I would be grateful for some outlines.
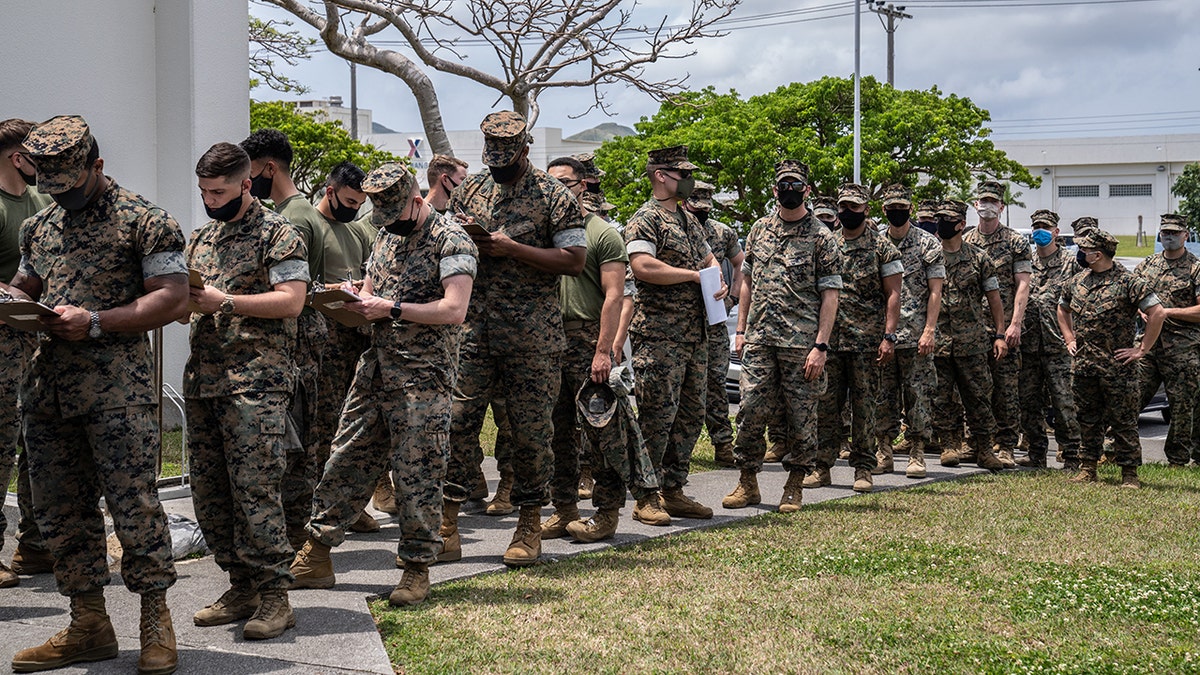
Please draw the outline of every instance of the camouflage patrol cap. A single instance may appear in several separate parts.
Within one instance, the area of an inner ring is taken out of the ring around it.
[[[934,216],[947,218],[959,221],[965,220],[968,207],[966,203],[961,200],[949,199],[940,202]]]
[[[1004,185],[995,181],[981,181],[977,187],[976,192],[975,199],[979,200],[986,198],[992,198],[1002,202],[1004,201],[1004,195],[1006,190]]]
[[[599,212],[603,210],[602,206],[604,202],[604,198],[602,194],[583,192],[580,197],[581,204],[586,211],[594,213]]]
[[[839,187],[837,202],[839,204],[846,202],[858,204],[867,204],[869,201],[869,195],[866,188],[861,185],[853,183],[845,183]]]
[[[836,202],[832,197],[818,197],[812,200],[812,209],[815,216],[828,215],[835,218],[837,214]]]
[[[589,379],[581,387],[576,397],[577,407],[586,422],[594,428],[603,428],[610,422],[614,415],[617,407],[617,396],[608,382],[598,383],[594,382]]]
[[[571,155],[572,158],[578,161],[583,165],[584,169],[583,179],[598,179],[604,176],[605,172],[596,166],[594,160],[594,153],[588,153]]]
[[[801,180],[807,183],[809,174],[809,167],[804,163],[795,159],[783,159],[776,163],[775,168],[775,178],[776,182],[789,177]]]
[[[1040,209],[1031,214],[1031,223],[1035,226],[1039,224],[1043,224],[1048,228],[1052,228],[1057,227],[1060,218],[1058,214],[1052,211],[1045,209]]]
[[[936,212],[940,203],[939,200],[927,199],[920,201],[916,211],[916,216],[918,220],[925,219],[931,220],[936,218]]]
[[[892,184],[885,188],[882,195],[882,205],[885,210],[890,206],[902,206],[912,209],[912,190],[906,186],[899,184]]]
[[[86,121],[79,115],[66,115],[52,118],[35,127],[25,139],[23,144],[37,169],[37,180],[38,190],[47,194],[59,194],[70,190],[85,171],[86,159],[94,141]]]
[[[381,165],[367,174],[361,184],[362,191],[370,197],[373,207],[371,223],[380,227],[393,223],[401,217],[416,184],[416,179],[410,168],[405,164],[394,162]]]
[[[702,181],[696,181],[691,195],[687,201],[688,205],[694,208],[704,210],[711,210],[713,205],[712,196],[715,190],[715,186],[709,183]]]
[[[1161,216],[1160,231],[1187,231],[1187,221],[1185,216],[1177,214],[1165,214]]]
[[[695,170],[699,168],[687,159],[688,148],[686,144],[648,151],[648,166],[658,168],[667,168],[685,170]]]
[[[1117,239],[1112,235],[1096,227],[1087,231],[1083,236],[1076,236],[1075,241],[1079,248],[1095,249],[1103,251],[1111,257],[1114,255],[1118,245]]]
[[[514,111],[499,111],[486,116],[479,127],[484,134],[484,145],[482,160],[486,166],[495,167],[509,166],[514,163],[521,152],[533,139],[528,132],[525,118]]]

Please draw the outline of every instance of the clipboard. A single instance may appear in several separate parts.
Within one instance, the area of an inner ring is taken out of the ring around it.
[[[309,294],[306,304],[343,325],[350,327],[358,327],[372,323],[365,316],[343,308],[346,302],[357,302],[362,299],[355,294],[346,291],[340,288],[330,288],[322,291],[315,291]]]
[[[468,223],[459,223],[469,236],[490,237],[492,233],[487,230],[477,223],[473,222]]]
[[[40,317],[53,317],[58,315],[52,308],[42,303],[30,300],[11,299],[7,300],[0,300],[0,320],[11,327],[26,331],[45,331],[45,325],[40,321]]]
[[[188,274],[188,283],[191,288],[203,288],[205,285],[200,273],[200,272],[195,269],[189,269]]]

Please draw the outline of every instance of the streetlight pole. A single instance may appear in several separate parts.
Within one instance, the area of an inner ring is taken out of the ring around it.
[[[879,15],[881,23],[887,33],[887,81],[890,86],[894,86],[894,35],[898,27],[899,20],[914,17],[904,12],[905,6],[896,7],[892,4],[884,5],[882,1],[867,0],[869,9]]]
[[[860,66],[861,0],[855,0],[854,56],[855,60],[854,89],[854,119],[853,172],[853,182],[861,185],[861,103],[860,80]]]

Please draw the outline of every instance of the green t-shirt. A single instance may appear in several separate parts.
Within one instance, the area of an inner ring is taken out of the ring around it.
[[[587,250],[584,268],[578,277],[564,276],[560,278],[559,295],[564,321],[599,321],[604,299],[600,269],[604,263],[613,262],[628,263],[628,257],[622,236],[614,227],[595,214],[589,214],[585,220]]]
[[[276,211],[290,222],[306,245],[308,252],[307,256],[310,278],[313,282],[320,281],[337,281],[325,279],[322,275],[324,264],[324,250],[328,226],[324,217],[303,195],[299,193],[281,201],[276,207]]]
[[[378,230],[371,224],[368,216],[346,223],[325,219],[326,232],[323,256],[323,278],[330,284],[343,280],[359,280],[363,278],[363,267],[371,252]]]
[[[13,196],[0,188],[0,281],[7,283],[15,276],[20,258],[18,242],[22,222],[52,203],[52,199],[33,188],[27,188],[21,196]]]

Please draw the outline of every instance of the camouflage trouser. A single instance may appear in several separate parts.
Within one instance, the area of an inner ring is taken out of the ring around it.
[[[311,508],[312,493],[319,479],[323,461],[320,456],[328,454],[328,446],[322,453],[321,443],[316,432],[318,427],[320,380],[322,372],[322,351],[329,332],[324,315],[307,308],[298,319],[297,343],[294,354],[299,373],[289,412],[300,438],[300,446],[287,448],[287,466],[281,484],[281,493],[289,539],[295,544],[304,538],[303,530]]]
[[[289,569],[294,552],[287,538],[280,488],[286,462],[284,444],[285,418],[290,395],[284,392],[250,392],[223,397],[186,399],[193,500],[196,516],[215,561],[228,574],[233,585],[262,589],[287,588],[293,579]]]
[[[1097,461],[1103,451],[1106,429],[1112,440],[1112,448],[1119,466],[1137,466],[1141,464],[1141,452],[1137,421],[1139,410],[1140,384],[1137,365],[1107,376],[1073,374],[1072,381],[1074,397],[1078,410],[1078,419],[1081,436],[1080,455],[1083,460]]]
[[[507,408],[503,399],[493,396],[490,406],[492,411],[493,421],[497,428],[497,433],[493,453],[498,467],[511,466],[513,451],[513,444],[512,433],[508,419]],[[482,457],[482,450],[479,455]]]
[[[707,342],[708,356],[705,425],[714,448],[726,444],[733,443],[733,431],[729,418],[729,400],[725,387],[730,361],[730,341],[724,325],[709,326]]]
[[[552,443],[554,468],[550,488],[550,499],[556,503],[573,503],[578,501],[578,487],[580,480],[581,429],[576,406],[576,394],[586,381],[590,380],[591,365],[595,352],[599,328],[599,322],[588,322],[584,327],[564,330],[567,345],[561,360],[561,383],[552,414],[554,431]]]
[[[515,506],[545,505],[548,501],[548,483],[553,470],[551,448],[553,432],[552,407],[560,385],[560,354],[487,355],[463,350],[460,354],[458,377],[453,399],[450,436],[451,452],[445,487],[445,498],[457,502],[465,501],[479,480],[482,454],[479,444],[479,436],[490,399],[495,395],[506,402],[500,409],[492,408],[498,427],[506,422],[512,433],[511,463],[515,474],[511,502]]]
[[[807,472],[815,468],[818,442],[816,430],[818,400],[826,390],[827,372],[812,382],[805,379],[804,369],[809,350],[747,344],[743,352],[740,384],[741,401],[737,415],[738,432],[735,444],[735,461],[739,469],[761,471],[765,453],[764,428],[770,423],[772,437],[786,443],[790,451],[783,459],[783,466],[790,471],[799,470]]]
[[[1061,447],[1064,460],[1079,460],[1080,433],[1075,400],[1071,385],[1071,357],[1067,352],[1059,353],[1022,353],[1022,366],[1020,376],[1020,400],[1022,431],[1028,443],[1030,457],[1041,460],[1046,457],[1049,445],[1045,430],[1046,391],[1050,398],[1049,403],[1055,409],[1054,422],[1056,443]]]
[[[17,539],[23,547],[41,551],[46,546],[38,530],[32,508],[28,470],[28,457],[24,451],[18,452],[19,447],[23,447],[18,396],[24,366],[32,354],[35,344],[32,334],[0,324],[0,479],[6,491],[15,465],[18,472],[18,502],[20,517],[17,528]],[[3,549],[3,535],[7,528],[7,520],[0,508],[0,549]]]
[[[657,491],[659,487],[655,471],[628,397],[618,397],[617,409],[610,423],[600,430],[584,424],[594,481],[593,504],[598,509],[619,508],[624,505],[626,489],[637,499],[641,499]]]
[[[69,596],[100,589],[109,583],[104,519],[98,505],[102,495],[122,547],[121,574],[128,590],[140,594],[168,588],[176,581],[168,523],[156,490],[156,465],[161,445],[154,405],[142,405],[106,410],[66,419],[57,416],[57,401],[35,402],[32,397],[26,403],[23,432],[27,444],[33,506],[37,524],[55,560],[54,573],[59,593]]]
[[[937,374],[937,388],[933,399],[933,408],[938,411],[954,409],[953,398],[956,389],[971,437],[971,446],[977,450],[992,447],[996,431],[996,422],[991,409],[992,384],[988,353],[982,353],[974,355],[938,356],[934,359]],[[944,416],[939,413],[932,416],[934,435],[942,441],[961,438],[962,427],[953,414]]]
[[[1195,434],[1197,404],[1200,394],[1200,353],[1195,346],[1168,350],[1155,349],[1141,359],[1139,367],[1141,385],[1139,410],[1149,403],[1160,385],[1164,385],[1170,406],[1170,422],[1164,448],[1168,461],[1175,464],[1186,464],[1193,459],[1200,462],[1200,451]]]
[[[855,468],[875,469],[876,465],[875,413],[880,374],[875,352],[863,352],[829,351],[826,364],[827,385],[817,404],[818,446],[816,463],[818,468],[828,468],[834,465],[843,440],[842,411],[848,400],[851,410],[851,438],[849,464]]]
[[[881,368],[876,413],[876,436],[881,443],[894,441],[900,435],[900,419],[902,410],[907,424],[906,439],[919,440],[926,444],[931,443],[930,418],[931,396],[937,385],[932,355],[920,356],[917,348],[895,349],[893,360]]]
[[[663,338],[652,340],[647,336],[635,335],[632,360],[638,379],[636,391],[639,424],[660,486],[664,490],[684,487],[687,483],[692,453],[703,423],[705,408],[705,391],[707,375],[707,346],[706,342],[680,343]]]
[[[322,370],[318,385],[319,401],[315,429],[313,433],[318,450],[317,467],[323,466],[329,455],[334,436],[339,428],[339,422],[345,400],[361,356],[370,346],[370,337],[358,329],[345,326],[330,320],[327,339],[322,352]],[[368,491],[374,486],[364,486]]]
[[[384,390],[375,359],[363,358],[346,400],[343,417],[321,480],[314,495],[309,533],[324,544],[337,547],[345,540],[345,529],[364,507],[369,497],[361,487],[390,469],[395,479],[400,537],[397,554],[404,562],[433,563],[441,547],[442,489],[449,449],[451,387],[444,374],[434,369],[413,369],[405,373],[406,380],[402,390]]]
[[[992,409],[997,429],[994,440],[1004,450],[1011,450],[1017,447],[1019,441],[1020,415],[1019,382],[1021,370],[1021,355],[1017,352],[1009,352],[1003,359],[996,361],[989,352],[988,359],[993,389],[991,395]]]

